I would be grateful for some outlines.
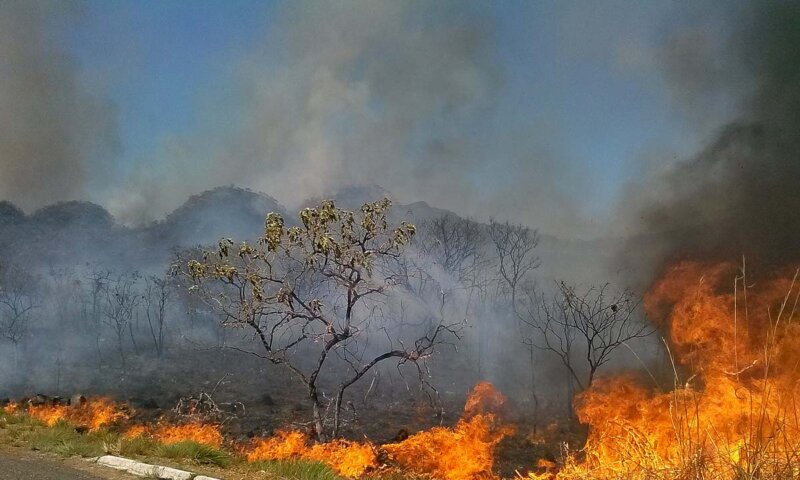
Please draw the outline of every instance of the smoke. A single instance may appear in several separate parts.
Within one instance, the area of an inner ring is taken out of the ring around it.
[[[562,139],[551,121],[542,120],[530,126],[506,125],[496,106],[504,91],[503,65],[496,48],[497,24],[487,6],[462,2],[352,1],[344,2],[292,2],[281,6],[271,19],[269,31],[246,52],[232,58],[224,92],[209,93],[202,108],[199,131],[168,137],[153,162],[143,163],[125,185],[109,193],[107,204],[117,218],[131,224],[158,217],[181,203],[188,195],[220,185],[235,184],[266,192],[293,208],[309,197],[322,196],[351,185],[379,184],[405,203],[423,199],[437,206],[480,217],[518,215],[549,231],[576,224],[577,211],[563,186],[579,183],[564,164],[557,145]]]
[[[380,2],[292,3],[285,6],[266,37],[234,64],[231,95],[209,101],[219,103],[210,111],[233,112],[234,124],[226,130],[218,117],[210,118],[207,130],[191,136],[171,139],[164,152],[172,164],[191,158],[192,168],[173,181],[172,198],[154,197],[158,201],[175,204],[187,196],[186,188],[196,190],[230,183],[243,184],[260,189],[292,205],[347,184],[380,183],[392,192],[398,189],[391,180],[412,177],[425,183],[405,190],[423,190],[466,167],[455,160],[466,157],[473,146],[463,133],[480,112],[491,107],[492,94],[498,81],[485,47],[489,24],[475,12],[452,3]],[[147,198],[131,207],[141,212],[119,212],[122,218],[148,218],[164,211],[164,206]],[[163,175],[136,183],[164,182]]]
[[[99,159],[111,153],[116,146],[114,111],[111,105],[92,96],[81,84],[78,65],[63,46],[67,26],[81,18],[81,5],[74,2],[18,1],[0,1],[0,133],[0,198],[12,200],[28,210],[54,201],[85,198],[87,184],[100,166]]]
[[[659,260],[675,257],[734,259],[744,255],[764,263],[798,261],[800,252],[796,247],[800,232],[800,188],[800,49],[800,6],[790,2],[763,2],[748,5],[731,34],[724,37],[723,48],[711,47],[707,37],[699,37],[697,32],[674,41],[665,58],[666,75],[684,108],[694,105],[691,115],[700,119],[710,105],[737,96],[730,93],[744,91],[746,85],[753,85],[751,92],[738,106],[740,112],[736,120],[724,126],[706,146],[692,158],[661,170],[650,180],[633,188],[625,203],[634,206],[637,220],[643,231],[655,235],[647,238],[646,245]],[[716,51],[720,55],[703,55]]]

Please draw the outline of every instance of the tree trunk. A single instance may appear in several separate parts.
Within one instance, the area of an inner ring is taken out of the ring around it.
[[[344,391],[343,387],[337,393],[335,401],[334,410],[334,420],[332,432],[332,438],[337,438],[340,424],[341,407]]]
[[[126,360],[124,352],[124,332],[118,331],[117,335],[118,339],[118,348],[120,356],[123,373],[127,371],[126,366]]]
[[[533,434],[537,433],[539,413],[539,400],[537,392],[536,382],[535,359],[534,347],[529,345],[531,380],[531,392],[533,403]]]
[[[322,410],[315,385],[309,385],[309,396],[312,401],[313,407],[313,417],[315,433],[318,441],[324,441],[325,437],[324,426],[322,416]]]

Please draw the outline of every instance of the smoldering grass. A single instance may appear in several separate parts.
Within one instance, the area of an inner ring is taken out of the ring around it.
[[[189,441],[185,441],[167,445],[161,445],[156,448],[155,454],[161,457],[182,460],[189,460],[201,464],[208,464],[223,467],[230,465],[231,459],[229,455],[213,447],[195,442]]]

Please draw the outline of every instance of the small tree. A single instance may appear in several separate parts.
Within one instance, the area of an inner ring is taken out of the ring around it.
[[[502,223],[490,220],[489,234],[497,256],[498,272],[502,280],[501,285],[507,292],[510,297],[512,308],[517,309],[517,296],[519,288],[529,273],[539,267],[541,263],[539,258],[534,251],[539,242],[539,236],[537,231],[523,225],[512,224],[508,222]]]
[[[522,286],[526,284],[531,284],[530,274],[539,267],[541,262],[535,250],[539,242],[538,232],[520,224],[512,224],[508,222],[501,223],[490,219],[489,236],[496,255],[497,273],[499,277],[498,296],[509,302],[512,310],[518,322],[522,322],[522,318],[518,304],[518,294]],[[530,335],[526,335],[523,328],[523,333],[520,337],[521,343],[528,349],[531,395],[533,402],[533,411],[534,429],[538,423],[539,401],[536,374],[536,348]]]
[[[15,265],[0,266],[0,335],[14,346],[14,363],[18,362],[18,350],[20,342],[28,332],[33,311],[41,306],[41,297],[40,282],[37,277]]]
[[[171,298],[172,293],[171,286],[168,279],[151,275],[145,279],[145,285],[143,297],[144,304],[143,306],[156,353],[159,358],[164,354],[164,347],[166,324],[166,317],[167,307]]]
[[[399,258],[404,247],[415,234],[415,226],[405,223],[389,228],[386,214],[392,202],[385,200],[366,204],[356,213],[337,208],[332,201],[324,201],[316,208],[305,208],[299,213],[300,226],[287,228],[282,217],[274,212],[267,215],[264,233],[255,245],[244,243],[237,246],[228,238],[220,241],[217,251],[188,262],[188,272],[221,316],[225,325],[250,328],[260,345],[260,352],[247,352],[287,368],[305,387],[313,409],[314,430],[318,439],[326,439],[325,412],[328,402],[320,384],[323,377],[334,384],[332,401],[333,416],[330,434],[337,437],[345,391],[379,363],[393,358],[399,364],[411,363],[417,367],[421,380],[426,368],[424,362],[449,333],[458,335],[458,324],[449,324],[441,317],[418,336],[404,341],[401,332],[402,316],[389,313],[389,295],[397,280],[387,265]],[[330,366],[332,359],[339,359],[338,365]]]
[[[452,275],[460,284],[467,285],[471,283],[470,278],[474,276],[476,269],[480,267],[482,258],[481,253],[485,237],[482,225],[474,221],[459,217],[453,214],[446,214],[423,221],[419,226],[419,237],[418,248],[427,256],[440,265],[442,269]]]
[[[654,329],[638,315],[640,302],[629,289],[613,293],[609,284],[589,288],[581,292],[574,286],[560,281],[551,299],[534,288],[526,289],[526,309],[521,319],[538,334],[533,337],[536,346],[554,354],[559,358],[580,390],[590,387],[598,370],[611,359],[614,351],[632,340],[649,336]]]
[[[103,293],[103,323],[112,328],[116,336],[118,352],[120,357],[122,369],[126,371],[126,360],[124,344],[124,338],[126,330],[131,333],[133,317],[140,302],[140,297],[135,288],[140,277],[137,272],[130,272],[111,277],[104,283],[100,285]]]

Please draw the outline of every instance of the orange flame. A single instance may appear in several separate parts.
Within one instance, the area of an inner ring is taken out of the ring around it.
[[[61,421],[66,421],[69,411],[69,407],[65,405],[32,405],[27,407],[27,414],[32,417],[44,423],[48,426],[52,426]]]
[[[131,439],[136,438],[148,436],[149,432],[147,427],[143,425],[133,425],[124,430],[123,437],[127,439]]]
[[[475,386],[466,403],[463,417],[453,429],[438,427],[415,434],[401,442],[382,446],[393,460],[408,470],[422,474],[427,474],[448,480],[464,480],[482,478],[496,478],[492,472],[494,461],[494,448],[505,436],[513,433],[513,428],[501,423],[494,412],[499,411],[505,406],[506,398],[488,382],[481,382]]]
[[[158,426],[152,434],[153,438],[162,443],[168,445],[186,441],[190,441],[216,448],[219,448],[223,442],[223,438],[218,425],[196,422],[186,423],[187,424],[173,425],[162,424]],[[139,431],[141,434],[145,432]]]
[[[795,308],[800,297],[793,274],[780,273],[747,288],[746,297],[740,278],[734,291],[735,266],[728,264],[710,265],[684,261],[672,267],[662,279],[655,283],[645,298],[645,305],[650,317],[668,319],[671,349],[679,365],[687,371],[672,391],[660,392],[643,386],[629,377],[599,380],[576,399],[578,418],[590,427],[583,463],[576,463],[572,457],[557,475],[558,479],[663,478],[775,478],[792,471],[792,461],[800,452],[800,414],[795,401],[800,385],[800,326]]]
[[[438,427],[412,435],[404,441],[377,447],[369,443],[338,440],[326,443],[313,443],[307,434],[296,431],[279,431],[273,437],[255,440],[246,454],[248,461],[277,460],[296,458],[319,461],[328,465],[341,475],[348,477],[358,477],[378,465],[377,451],[382,449],[395,464],[414,472],[448,480],[464,480],[495,477],[492,472],[494,462],[493,451],[496,444],[513,430],[499,421],[494,413],[481,413],[504,406],[505,398],[490,384],[485,382],[477,385],[467,401],[464,418],[453,428]]]
[[[129,414],[124,407],[105,397],[91,398],[84,404],[71,406],[63,405],[31,405],[27,407],[27,414],[41,421],[47,425],[52,426],[59,422],[63,421],[86,428],[90,431],[96,431],[100,429],[129,418]]]
[[[326,464],[342,475],[349,477],[356,477],[361,475],[370,468],[377,464],[377,458],[374,448],[371,444],[337,440],[331,442],[311,444],[310,436],[298,431],[279,431],[272,437],[255,441],[250,451],[247,452],[247,458],[249,462],[268,460],[282,460],[296,458],[318,461]]]
[[[495,478],[492,469],[494,462],[493,449],[500,440],[514,431],[511,427],[498,425],[494,414],[481,414],[469,419],[462,419],[453,429],[438,427],[418,433],[401,442],[382,446],[396,463],[413,472],[432,475],[447,480],[464,480],[482,478]]]

